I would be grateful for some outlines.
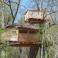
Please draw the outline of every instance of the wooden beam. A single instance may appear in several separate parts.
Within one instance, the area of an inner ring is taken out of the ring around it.
[[[16,47],[33,47],[40,46],[41,45],[40,41],[39,44],[35,43],[24,43],[16,41],[9,41],[9,46]]]
[[[26,20],[28,21],[24,21],[32,24],[42,24],[46,22],[46,20],[42,19],[30,18],[28,19]]]

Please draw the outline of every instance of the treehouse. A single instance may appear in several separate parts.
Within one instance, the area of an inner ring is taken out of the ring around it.
[[[25,23],[20,25],[14,26],[11,25],[6,27],[6,28],[13,29],[13,28],[16,29],[17,37],[16,39],[15,37],[16,41],[10,40],[9,39],[10,46],[40,46],[41,44],[41,38],[39,32],[40,34],[39,29],[41,28],[38,27],[39,25],[37,27],[33,25],[36,24],[36,25],[39,24],[43,24],[47,21],[43,19],[43,15],[42,14],[44,13],[36,11],[35,10],[31,12],[28,11],[25,15],[24,23],[25,21]],[[27,22],[27,23],[26,24],[26,22]],[[31,24],[30,25],[30,23],[31,23]],[[12,39],[13,39],[13,38],[12,37]]]
[[[17,37],[17,38],[12,37],[12,39],[11,37],[9,41],[10,45],[11,46],[35,46],[39,44],[40,46],[40,37],[37,36],[39,36],[38,33],[39,32],[38,28],[32,27],[34,26],[25,25],[21,25],[19,26],[14,26],[16,27],[12,26],[7,26],[6,28],[10,29],[15,28],[16,29]]]
[[[43,19],[43,13],[44,15],[43,11],[40,11],[40,12],[37,10],[30,10],[26,12],[25,18],[25,22],[27,22],[33,24],[42,24],[46,22],[47,21]]]

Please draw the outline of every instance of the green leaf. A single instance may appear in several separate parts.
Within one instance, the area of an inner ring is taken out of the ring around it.
[[[0,28],[0,33],[6,31],[4,30]]]

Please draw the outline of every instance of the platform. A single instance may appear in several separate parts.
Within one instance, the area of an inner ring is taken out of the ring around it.
[[[9,46],[16,47],[30,47],[41,46],[41,45],[40,41],[39,43],[35,43],[29,42],[30,43],[23,42],[13,41],[9,41]]]
[[[30,18],[26,21],[24,21],[32,24],[42,24],[46,22],[46,20],[42,19]]]

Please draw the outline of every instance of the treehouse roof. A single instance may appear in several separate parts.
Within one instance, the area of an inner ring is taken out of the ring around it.
[[[40,12],[37,10],[28,10],[25,15],[25,20],[30,19],[28,18],[32,18],[43,19],[43,12],[41,10]]]
[[[20,31],[20,33],[37,33],[39,30],[39,28],[30,24],[20,24],[22,25],[16,25],[18,26],[9,25],[5,27],[10,29],[13,28],[14,28]]]

